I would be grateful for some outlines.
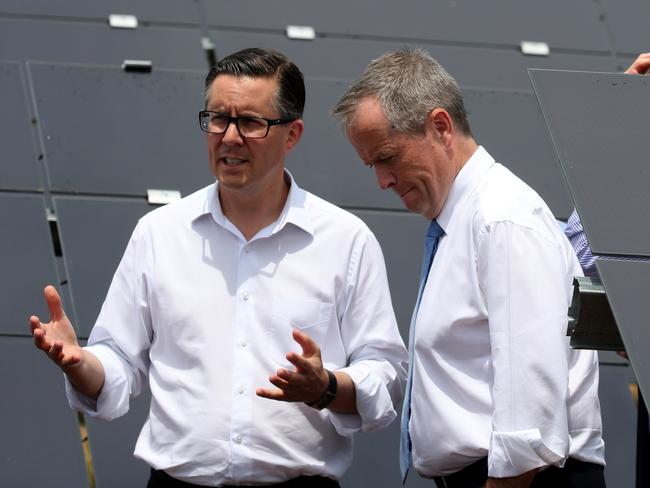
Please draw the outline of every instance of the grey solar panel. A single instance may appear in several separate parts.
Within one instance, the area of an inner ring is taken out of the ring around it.
[[[43,299],[43,289],[46,284],[58,284],[53,246],[46,215],[45,201],[41,195],[10,193],[0,193],[0,267],[2,279],[0,281],[0,310],[2,310],[2,320],[0,324],[0,334],[30,335],[28,320],[30,315],[35,314],[45,321],[49,320],[49,314]]]
[[[648,188],[650,177],[650,154],[648,150],[648,136],[650,128],[650,80],[648,76],[544,70],[530,70],[531,79],[577,209],[580,215],[594,254],[640,256],[650,256],[650,202]]]
[[[147,189],[171,189],[186,194],[212,181],[208,165],[205,138],[198,126],[197,115],[203,106],[202,88],[205,72],[161,70],[154,69],[151,73],[134,73],[111,67],[30,63],[29,68],[33,80],[41,137],[44,142],[46,164],[51,178],[51,189],[56,191],[145,196]]]
[[[65,396],[63,377],[60,369],[53,364],[44,353],[35,348],[31,338],[0,337],[0,389],[2,396],[0,403],[0,430],[2,437],[0,444],[0,484],[4,487],[26,488],[51,486],[84,487],[88,485],[76,413],[69,408]]]
[[[0,134],[2,134],[2,144],[0,144],[0,189],[43,190],[43,185],[38,167],[38,154],[36,150],[34,133],[32,127],[32,111],[28,102],[22,65],[17,62],[0,62],[0,127]]]

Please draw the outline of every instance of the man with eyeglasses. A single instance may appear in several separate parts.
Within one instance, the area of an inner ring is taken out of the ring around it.
[[[148,380],[152,395],[150,412],[134,453],[153,468],[147,487],[229,486],[336,487],[351,461],[353,432],[382,429],[396,417],[395,406],[402,396],[405,376],[406,351],[398,331],[390,299],[382,253],[374,236],[359,219],[300,188],[283,166],[287,154],[299,141],[303,131],[304,82],[301,72],[283,55],[272,50],[248,49],[222,59],[206,78],[206,110],[199,112],[199,126],[207,135],[209,162],[217,182],[179,201],[156,210],[140,219],[116,273],[86,348],[80,348],[54,287],[44,290],[52,320],[43,324],[36,316],[30,319],[34,341],[65,373],[70,405],[91,415],[109,420],[128,412],[130,397],[138,394]]]

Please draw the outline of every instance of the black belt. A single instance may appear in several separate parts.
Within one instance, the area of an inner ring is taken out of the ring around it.
[[[312,488],[340,488],[339,483],[333,479],[321,476],[300,476],[283,482],[267,485],[268,487],[291,488],[302,488],[307,487]],[[171,476],[164,471],[160,470],[154,470],[152,467],[150,478],[146,488],[185,488],[198,487],[199,485],[194,484],[176,479]],[[248,488],[245,486],[239,485],[232,488]],[[221,485],[222,488],[227,488],[231,485]],[[257,484],[255,488],[261,488]]]
[[[487,456],[481,459],[453,474],[446,476],[434,477],[434,480],[438,488],[479,488],[483,487],[488,477],[488,471]]]

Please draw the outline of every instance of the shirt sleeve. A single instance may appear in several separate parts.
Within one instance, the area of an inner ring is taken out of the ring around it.
[[[370,432],[384,428],[396,418],[396,405],[402,401],[406,378],[407,352],[398,329],[391,301],[383,256],[379,244],[373,235],[369,234],[352,255],[347,284],[347,302],[341,321],[341,335],[348,359],[348,366],[339,370],[351,376],[355,386],[358,415],[342,414],[330,411],[331,421],[339,434],[348,436],[359,430]]]
[[[574,250],[585,275],[585,276],[597,278],[599,275],[596,267],[595,260],[590,247],[580,218],[575,208],[567,223],[565,233],[571,244]]]
[[[567,256],[553,234],[518,225],[508,221],[500,221],[489,225],[479,243],[479,282],[487,304],[493,375],[492,394],[493,403],[492,430],[488,455],[488,472],[491,477],[510,477],[547,465],[562,465],[569,452],[569,441],[567,416],[568,367],[567,310],[569,305],[571,281],[567,273]],[[549,217],[548,227],[555,226]]]
[[[78,392],[66,378],[66,392],[70,406],[93,417],[109,420],[116,418],[128,412],[130,398],[138,395],[146,384],[149,365],[148,353],[153,335],[147,297],[147,281],[152,253],[148,249],[148,239],[141,221],[135,229],[113,279],[97,320],[90,335],[86,349],[97,357],[103,366],[105,378],[99,397],[95,401]]]

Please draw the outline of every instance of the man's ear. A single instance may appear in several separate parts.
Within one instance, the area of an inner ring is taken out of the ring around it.
[[[452,137],[455,132],[455,128],[452,120],[448,112],[444,109],[440,108],[436,108],[429,113],[426,124],[426,131],[430,131],[436,140],[442,142],[446,147],[451,146]]]
[[[304,130],[304,123],[302,119],[297,119],[290,123],[289,123],[287,135],[286,145],[287,151],[290,151],[299,141],[301,137]]]

